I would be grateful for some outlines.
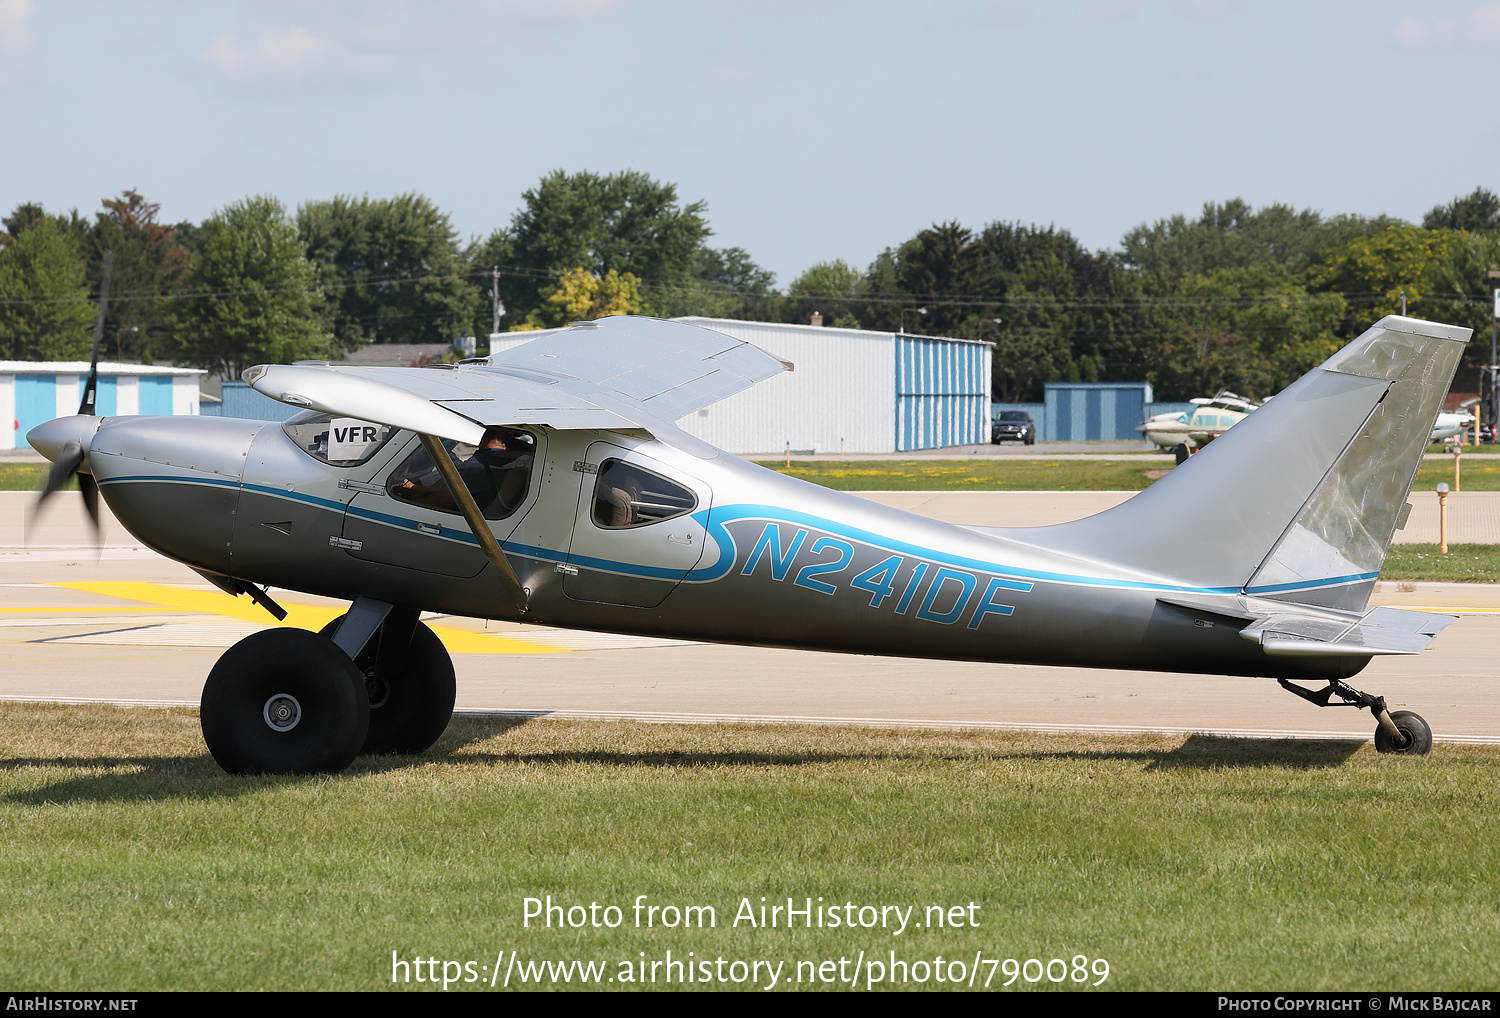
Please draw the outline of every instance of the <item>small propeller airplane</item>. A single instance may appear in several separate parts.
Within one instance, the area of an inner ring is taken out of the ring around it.
[[[1220,390],[1214,397],[1192,398],[1193,408],[1184,413],[1172,412],[1153,415],[1136,428],[1145,438],[1163,449],[1175,452],[1178,465],[1184,462],[1192,452],[1205,446],[1257,409],[1260,405],[1227,390]]]
[[[1432,746],[1427,722],[1347,683],[1376,655],[1416,655],[1454,618],[1367,605],[1394,531],[1407,519],[1407,493],[1470,330],[1394,316],[1385,318],[1189,461],[1119,507],[1083,520],[1041,528],[962,527],[933,521],[779,474],[725,453],[677,428],[675,420],[791,367],[751,345],[692,324],[622,316],[582,323],[489,358],[418,368],[258,365],[242,376],[258,391],[302,410],[283,424],[208,417],[93,417],[93,370],[78,415],[39,425],[28,440],[54,462],[42,499],[76,473],[88,500],[101,496],[139,540],[282,618],[269,586],[348,600],[351,609],[321,633],[272,627],[228,649],[209,673],[201,699],[201,729],[213,758],[230,773],[340,772],[360,753],[421,753],[446,729],[456,696],[453,664],[420,612],[709,641],[937,659],[1145,669],[1272,678],[1309,703],[1370,709],[1379,751],[1422,755]],[[1195,519],[1203,493],[1237,492],[1212,529]]]

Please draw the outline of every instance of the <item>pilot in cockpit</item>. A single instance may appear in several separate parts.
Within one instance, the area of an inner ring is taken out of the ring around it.
[[[463,455],[463,446],[445,442],[456,462],[460,478],[485,517],[491,519],[503,518],[515,510],[524,500],[534,459],[530,436],[511,429],[492,427],[486,429],[478,446],[467,456]],[[408,460],[389,490],[395,497],[452,512],[457,507],[441,476],[423,451],[418,451]]]
[[[459,466],[460,477],[483,511],[497,506],[505,511],[513,510],[524,496],[533,460],[533,454],[529,444],[523,443],[521,433],[498,427],[487,428],[476,451]]]

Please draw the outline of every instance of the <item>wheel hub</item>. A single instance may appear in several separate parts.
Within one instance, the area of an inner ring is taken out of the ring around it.
[[[300,722],[302,711],[299,701],[291,694],[281,693],[271,696],[266,702],[263,709],[263,718],[268,726],[278,732],[288,732],[295,728]]]
[[[389,701],[391,693],[391,684],[371,669],[365,676],[366,689],[372,710],[383,706]]]

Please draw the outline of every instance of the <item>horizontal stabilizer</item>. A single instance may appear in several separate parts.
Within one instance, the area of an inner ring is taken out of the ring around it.
[[[1380,607],[1370,610],[1353,622],[1296,614],[1274,614],[1257,620],[1239,633],[1242,638],[1259,643],[1269,656],[1346,656],[1412,655],[1421,653],[1437,634],[1457,619],[1453,616]]]

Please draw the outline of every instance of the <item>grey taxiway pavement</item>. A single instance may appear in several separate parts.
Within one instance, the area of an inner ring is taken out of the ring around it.
[[[651,640],[433,617],[456,662],[460,710],[619,717],[669,721],[727,720],[1103,731],[1204,731],[1275,737],[1370,737],[1375,725],[1366,712],[1314,708],[1267,681],[1219,676],[927,661]],[[95,549],[77,493],[60,493],[29,529],[24,521],[31,493],[2,492],[0,501],[0,700],[97,701],[137,704],[197,702],[205,677],[220,653],[238,639],[273,622],[245,599],[225,596],[187,569],[143,548],[110,517],[104,520],[102,549]],[[1500,663],[1493,652],[1500,634],[1500,584],[1383,584],[1376,590],[1375,603],[1448,611],[1461,616],[1422,656],[1376,659],[1352,683],[1426,716],[1438,741],[1500,742]],[[1095,513],[1128,497],[1127,493],[892,492],[866,496],[954,523],[1023,526],[1044,525]],[[1468,540],[1497,541],[1500,497],[1471,499]],[[273,591],[295,612],[289,621],[317,625],[342,609],[336,602]],[[1403,540],[1425,540],[1428,513],[1420,494]]]

